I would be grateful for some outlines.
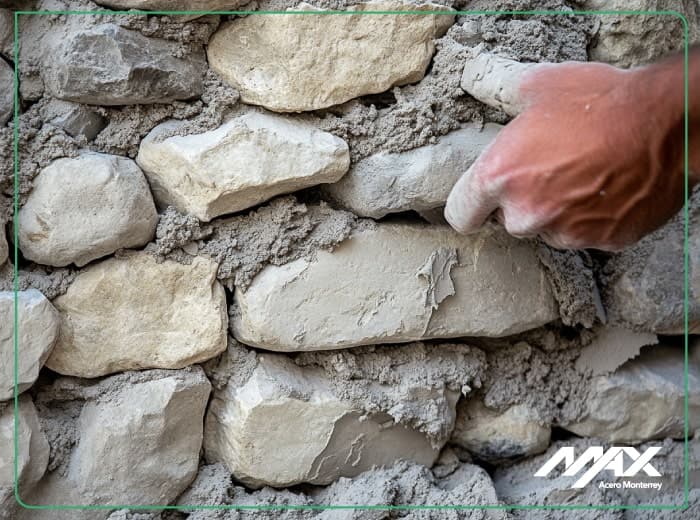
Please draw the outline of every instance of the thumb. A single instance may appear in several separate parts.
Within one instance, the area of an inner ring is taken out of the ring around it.
[[[498,201],[494,194],[488,192],[484,189],[479,172],[483,170],[484,160],[477,160],[460,178],[453,187],[448,197],[445,208],[444,215],[450,226],[460,233],[467,234],[478,230],[494,210],[498,209]]]
[[[525,75],[541,65],[537,63],[522,63],[484,52],[471,59],[467,60],[460,83],[461,88],[478,100],[493,107],[501,109],[510,116],[516,116],[524,110],[526,103],[520,88]]]

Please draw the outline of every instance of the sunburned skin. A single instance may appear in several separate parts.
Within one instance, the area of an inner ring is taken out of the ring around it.
[[[480,79],[474,92],[482,101],[504,108],[516,116],[456,184],[447,201],[445,217],[458,232],[467,233],[475,231],[493,214],[511,234],[518,236],[540,236],[553,247],[575,249],[592,248],[615,251],[632,244],[664,223],[682,207],[684,200],[683,123],[684,119],[683,56],[676,56],[654,65],[626,70],[599,63],[578,63],[546,64],[509,68],[520,77],[519,88],[511,92],[485,87],[490,77],[502,84],[506,59],[480,60]],[[700,47],[691,51],[689,63],[689,156],[691,172],[700,170]],[[700,179],[691,173],[691,187]]]

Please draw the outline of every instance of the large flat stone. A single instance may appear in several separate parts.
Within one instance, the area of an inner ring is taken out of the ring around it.
[[[219,215],[248,208],[283,193],[287,193],[318,184],[337,181],[349,169],[349,148],[343,140],[309,125],[280,116],[253,112],[234,118],[215,130],[193,135],[176,135],[181,123],[167,122],[157,127],[142,141],[137,159],[150,181],[156,199],[160,205],[173,205],[182,212],[192,214],[206,222]]]
[[[19,213],[19,247],[26,258],[45,265],[64,266],[72,263],[82,266],[93,260],[110,254],[119,249],[143,246],[154,237],[158,219],[156,208],[145,177],[135,162],[128,158],[98,153],[86,152],[75,158],[58,159],[42,170],[34,180],[34,188]]]
[[[410,210],[421,212],[444,206],[452,186],[496,136],[502,126],[490,123],[483,126],[471,124],[439,138],[438,142],[401,153],[378,153],[361,160],[352,166],[349,172],[338,181],[323,187],[323,192],[340,205],[361,216],[380,218],[388,214]]]
[[[91,266],[80,273],[64,295],[53,301],[61,316],[61,327],[59,339],[47,363],[49,368],[62,374],[84,377],[95,377],[120,371],[149,368],[181,368],[214,357],[226,348],[227,306],[223,287],[216,279],[217,263],[199,257],[194,258],[189,266],[168,260],[160,263],[148,253],[143,252],[109,259]]]
[[[503,231],[491,227],[475,235],[461,236],[447,227],[402,223],[383,223],[356,233],[332,252],[318,251],[314,259],[305,258],[280,266],[269,266],[259,273],[246,291],[237,288],[235,295],[235,311],[231,325],[234,334],[241,342],[261,348],[282,351],[337,349],[367,344],[408,342],[420,339],[477,336],[497,337],[516,333],[540,326],[558,318],[558,313],[548,281],[529,243],[511,238]]]
[[[426,434],[394,420],[387,410],[377,408],[374,413],[368,413],[348,399],[340,398],[330,376],[317,366],[298,366],[289,357],[273,354],[257,355],[255,367],[245,376],[233,370],[227,385],[215,392],[206,418],[204,447],[207,461],[224,463],[237,479],[252,487],[272,486],[283,487],[301,483],[327,484],[341,477],[351,477],[377,466],[391,465],[399,459],[411,460],[430,467],[438,456],[441,445],[433,443]],[[424,385],[422,395],[427,407],[446,400],[453,415],[459,392],[435,386]]]
[[[196,476],[203,433],[203,418],[211,387],[200,367],[191,368],[175,371],[158,370],[119,374],[90,385],[80,380],[60,378],[39,396],[41,418],[52,428],[64,428],[63,435],[73,435],[73,442],[63,446],[63,459],[57,469],[46,476],[29,497],[32,504],[53,504],[106,505],[139,504],[167,505],[183,492]],[[89,515],[51,515],[52,511],[31,511],[22,518],[107,518],[109,510],[93,511]],[[62,415],[60,410],[71,410],[77,417]]]
[[[206,62],[203,50],[194,51],[179,58],[182,48],[175,42],[144,36],[138,32],[125,29],[113,23],[107,23],[80,30],[59,31],[46,41],[46,55],[41,73],[45,87],[50,94],[60,99],[90,104],[111,105],[161,103],[194,98],[202,93]]]
[[[682,438],[684,430],[684,352],[681,346],[655,345],[645,348],[639,357],[629,361],[612,374],[597,376],[592,379],[582,420],[572,424],[563,425],[564,428],[580,436],[597,438],[618,443],[636,443],[668,437]],[[691,432],[700,427],[700,345],[696,343],[691,349],[691,356],[688,373],[689,403],[689,428]]]
[[[429,16],[425,15],[361,15],[365,11],[398,11],[403,10],[446,11],[450,8],[433,4],[414,5],[391,1],[358,4],[347,9],[358,14],[323,16],[278,15],[274,16],[250,16],[225,23],[212,37],[207,50],[210,67],[240,91],[242,101],[280,112],[315,110],[342,103],[358,96],[386,91],[393,86],[416,82],[422,78],[434,52],[434,39],[445,33],[454,20],[452,15]],[[321,10],[302,2],[293,9],[308,11]]]
[[[36,381],[40,370],[49,356],[58,338],[60,318],[58,312],[42,293],[34,289],[17,292],[18,300],[17,316],[18,320],[18,364],[17,377],[18,393],[24,392]],[[10,291],[0,291],[0,401],[13,398],[14,393],[14,293]]]

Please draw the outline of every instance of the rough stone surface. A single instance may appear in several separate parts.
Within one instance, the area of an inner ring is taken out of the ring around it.
[[[18,393],[24,392],[35,382],[42,367],[53,349],[58,336],[60,319],[57,311],[45,296],[35,289],[17,292],[18,304],[17,313],[19,334],[18,339],[18,364],[17,377]],[[0,291],[0,401],[11,399],[14,394],[14,370],[15,366],[14,349],[14,292]]]
[[[26,258],[39,263],[54,266],[65,266],[73,263],[79,266],[123,248],[143,246],[153,238],[158,219],[148,184],[142,172],[131,159],[89,152],[74,158],[59,159],[44,169],[34,181],[35,186],[19,214],[19,247]]]
[[[89,141],[93,140],[107,124],[106,119],[96,111],[92,107],[59,100],[53,100],[49,104],[50,109],[56,112],[56,116],[50,119],[51,124],[61,127],[67,134],[75,138],[82,136]]]
[[[147,368],[180,368],[214,357],[226,348],[227,306],[223,287],[216,279],[216,264],[206,259],[196,258],[189,266],[170,261],[159,263],[149,253],[133,253],[126,256],[108,259],[86,269],[78,275],[65,294],[57,298],[54,303],[61,315],[61,329],[59,339],[46,366],[62,374],[84,377],[94,377],[120,371]]]
[[[295,122],[285,117],[252,112],[234,118],[215,130],[195,135],[177,135],[179,122],[168,122],[154,129],[142,142],[137,160],[148,176],[156,199],[162,205],[172,205],[183,212],[192,214],[206,222],[217,216],[245,209],[278,195],[318,184],[337,181],[348,169],[350,160],[347,144],[342,140],[307,124]]]
[[[123,504],[169,504],[195,479],[203,433],[203,417],[211,387],[200,367],[195,367],[177,371],[157,370],[116,375],[93,384],[74,378],[59,378],[50,386],[42,389],[37,398],[37,405],[51,445],[50,472],[35,490],[33,503],[94,505]],[[103,511],[89,518],[106,518],[110,511]],[[41,517],[37,512],[36,518],[57,518],[44,513]]]
[[[551,428],[538,419],[537,413],[526,405],[515,405],[502,412],[487,408],[479,398],[461,400],[458,409],[457,421],[450,442],[466,449],[480,459],[493,462],[505,459],[531,455],[545,451],[550,442]]]
[[[314,110],[339,104],[362,95],[383,92],[393,86],[416,82],[423,77],[435,49],[434,39],[444,34],[455,18],[450,15],[428,16],[424,15],[408,16],[377,15],[367,16],[357,15],[336,16],[250,16],[224,24],[211,39],[207,52],[211,67],[239,90],[244,102],[263,106],[271,110],[283,112]],[[358,4],[347,10],[356,11],[394,11],[401,10],[446,11],[446,7],[433,4],[412,5],[388,1]],[[319,9],[302,2],[294,9],[310,11]]]
[[[17,460],[19,496],[24,499],[30,491],[44,475],[49,459],[49,445],[40,425],[36,410],[30,397],[24,395],[19,397],[18,410],[18,427],[17,434],[18,444]],[[15,436],[14,419],[14,406],[12,402],[0,403],[0,520],[13,520],[16,506],[14,495],[14,440]]]
[[[164,103],[179,99],[191,99],[202,94],[206,62],[202,48],[180,57],[179,46],[174,43],[144,36],[134,31],[127,30],[113,23],[106,23],[82,30],[63,33],[53,39],[41,72],[46,90],[59,99],[91,104],[114,105],[149,103]]]
[[[361,216],[379,218],[388,214],[409,210],[420,212],[443,206],[453,185],[495,137],[500,129],[500,125],[488,124],[483,127],[476,125],[468,125],[438,139],[435,145],[427,145],[404,153],[380,153],[361,160],[353,165],[348,173],[337,182],[323,187],[323,192],[337,203]]]
[[[600,25],[594,43],[589,49],[590,60],[604,62],[623,67],[628,67],[648,64],[669,53],[684,48],[683,22],[677,17],[672,15],[599,15]],[[654,11],[666,11],[671,10],[683,13],[689,24],[689,31],[692,36],[700,23],[700,5],[694,0],[584,0],[582,8],[593,10]]]
[[[601,294],[610,324],[641,332],[650,332],[660,334],[684,334],[684,327],[684,223],[684,213],[682,209],[671,221],[633,246],[607,260],[601,270]],[[689,260],[688,283],[688,326],[690,334],[700,332],[700,190],[695,190],[691,195],[688,206],[688,252]]]
[[[233,342],[223,360],[208,363],[206,368],[216,389],[207,417],[205,432],[205,450],[208,461],[224,463],[237,479],[253,487],[268,485],[279,487],[302,483],[326,484],[342,476],[354,476],[375,466],[390,465],[402,458],[430,466],[435,461],[453,426],[458,395],[470,392],[470,385],[480,385],[479,375],[483,369],[483,354],[473,348],[445,345],[427,346],[419,344],[403,347],[370,347],[358,352],[321,353],[305,354],[294,360],[278,354],[256,354]],[[261,428],[269,433],[260,436]]]
[[[564,425],[566,429],[580,436],[595,437],[618,443],[636,443],[667,437],[682,438],[684,429],[684,364],[682,347],[657,345],[645,348],[639,357],[627,362],[613,374],[594,377],[591,383],[591,392],[586,402],[582,421]],[[700,428],[700,364],[689,363],[688,377],[689,397],[689,427],[691,431]],[[700,344],[695,344],[695,352],[700,351]]]
[[[0,57],[0,126],[4,125],[11,120],[14,113],[14,73],[12,68]]]
[[[485,229],[480,234],[464,237],[445,227],[433,227],[404,223],[391,223],[355,233],[332,253],[318,251],[315,259],[300,259],[282,266],[269,266],[260,272],[246,291],[236,289],[231,328],[238,341],[265,349],[285,351],[334,349],[366,344],[407,342],[419,339],[470,336],[504,336],[540,326],[555,319],[558,314],[549,285],[529,243],[515,240],[496,228]]]

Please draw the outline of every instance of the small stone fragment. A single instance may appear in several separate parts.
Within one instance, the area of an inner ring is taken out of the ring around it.
[[[228,82],[239,90],[243,102],[263,106],[276,112],[289,112],[315,110],[339,104],[363,95],[384,92],[393,86],[416,82],[422,79],[435,49],[434,40],[444,34],[453,22],[453,15],[361,15],[365,11],[449,11],[447,7],[430,3],[415,5],[392,1],[383,1],[357,4],[347,9],[351,14],[328,16],[306,16],[286,15],[245,17],[223,24],[210,40],[207,52],[210,66]],[[287,11],[323,11],[317,7],[302,3]]]
[[[361,160],[352,166],[349,172],[337,182],[323,187],[323,192],[340,205],[361,216],[380,218],[388,214],[410,210],[424,212],[444,205],[452,186],[496,136],[502,126],[489,123],[482,127],[472,124],[439,138],[436,144],[432,144],[401,153],[379,153]]]
[[[20,497],[26,501],[27,495],[42,477],[46,470],[49,459],[49,445],[40,425],[36,410],[30,397],[22,394],[19,398],[18,408],[17,453],[18,489]],[[0,520],[13,520],[15,511],[17,506],[14,495],[14,481],[15,449],[14,404],[10,402],[0,403]]]
[[[75,158],[58,159],[42,170],[34,180],[34,188],[19,213],[19,247],[26,258],[45,265],[64,266],[74,263],[79,266],[112,253],[118,249],[143,246],[154,237],[158,219],[154,203],[144,174],[130,158],[87,152]]]
[[[37,290],[30,289],[25,291],[18,291],[17,296],[18,301],[17,316],[19,333],[18,338],[18,354],[17,377],[18,393],[24,392],[36,381],[40,370],[49,356],[58,338],[60,317],[57,311],[45,296]],[[14,292],[0,290],[0,401],[10,399],[14,396],[15,370],[14,339]]]
[[[180,368],[212,358],[226,349],[227,307],[223,286],[216,280],[217,264],[211,261],[197,256],[189,266],[167,260],[160,263],[148,253],[141,252],[102,261],[82,271],[64,294],[53,301],[61,316],[61,329],[59,339],[46,366],[62,374],[84,377],[95,377],[120,371],[150,368]]]
[[[590,370],[594,376],[613,372],[628,360],[636,357],[644,346],[658,344],[658,338],[655,334],[633,332],[623,328],[615,327],[605,327],[600,329],[592,343],[585,347],[576,362],[576,368],[582,371]]]
[[[91,28],[60,33],[50,41],[42,72],[43,83],[50,94],[60,99],[90,104],[111,105],[163,103],[194,98],[202,94],[206,62],[202,49],[180,57],[181,50],[177,43],[155,38],[150,38],[108,22]]]
[[[83,136],[89,141],[93,140],[106,125],[107,121],[101,115],[85,106],[56,100],[56,103],[65,104],[63,113],[51,119],[50,123],[61,128],[68,134],[73,137]]]
[[[236,288],[231,328],[236,338],[243,343],[265,349],[283,351],[338,349],[367,344],[408,342],[421,339],[475,336],[500,337],[538,327],[557,318],[558,313],[549,284],[529,242],[514,239],[498,228],[488,228],[476,235],[462,236],[446,227],[404,223],[382,223],[370,229],[358,230],[332,252],[318,251],[314,258],[302,258],[280,266],[268,266],[259,273],[246,291]],[[444,300],[434,296],[436,288],[445,288],[449,276],[455,294],[444,293]],[[444,262],[432,269],[433,277],[424,276],[426,263],[432,258]],[[440,249],[455,250],[458,264],[449,261],[451,255],[433,256]]]
[[[684,430],[684,352],[681,346],[658,345],[645,348],[639,357],[629,361],[612,374],[594,377],[590,384],[590,391],[582,420],[562,426],[579,436],[594,437],[617,443],[636,443],[667,437],[682,438]],[[689,405],[689,431],[700,428],[700,364],[689,363],[688,371]],[[700,344],[696,344],[691,348],[697,353],[700,349]]]
[[[157,202],[163,206],[172,205],[182,212],[192,214],[204,222],[217,216],[251,207],[282,193],[287,193],[319,184],[337,181],[348,169],[350,161],[348,147],[343,140],[310,125],[280,116],[253,112],[232,119],[215,130],[193,135],[176,135],[183,123],[171,121],[156,127],[141,143],[137,160],[149,179]]]
[[[0,127],[3,126],[11,120],[14,113],[14,70],[0,57]]]
[[[48,428],[74,428],[73,441],[65,447],[65,459],[60,467],[47,475],[29,498],[35,503],[56,505],[67,504],[94,505],[139,504],[166,505],[175,500],[196,476],[203,433],[203,418],[211,387],[200,366],[176,371],[154,370],[119,374],[92,384],[74,378],[60,378],[50,387],[42,389],[37,399],[40,415]],[[49,436],[53,453],[61,439]],[[109,511],[105,510],[88,518],[107,518]],[[36,518],[56,518],[37,514]],[[69,409],[73,415],[65,415]]]
[[[462,400],[459,404],[456,424],[450,442],[468,450],[482,460],[496,462],[511,458],[531,455],[545,451],[550,442],[551,428],[548,424],[543,424],[538,420],[536,412],[526,405],[514,405],[502,412],[487,408],[479,398]]]
[[[439,455],[439,447],[433,446],[424,434],[399,424],[385,411],[368,414],[334,395],[330,381],[318,367],[298,367],[288,357],[272,354],[258,355],[257,364],[246,380],[237,382],[236,373],[224,390],[215,392],[206,420],[204,445],[207,461],[224,463],[237,479],[254,488],[265,486],[282,487],[303,483],[327,484],[341,477],[354,476],[375,466],[390,465],[400,459],[409,459],[429,467]],[[453,392],[448,396],[456,406],[457,395]]]

